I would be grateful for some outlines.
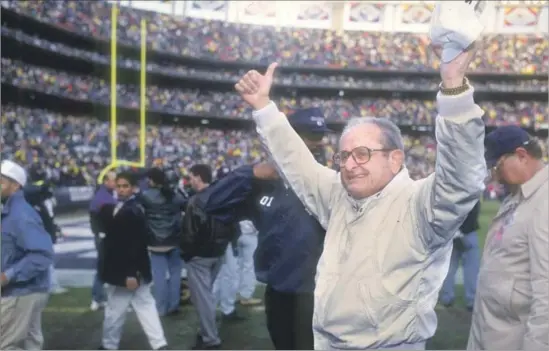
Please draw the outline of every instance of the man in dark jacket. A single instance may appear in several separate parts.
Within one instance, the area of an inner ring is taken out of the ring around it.
[[[151,293],[151,284],[152,279],[149,256],[147,248],[148,240],[148,232],[143,209],[136,199],[134,193],[137,183],[132,173],[123,173],[116,175],[116,185],[118,201],[117,205],[111,204],[102,206],[99,216],[105,235],[103,242],[103,264],[99,272],[101,280],[106,283],[107,301],[105,312],[101,349],[118,349],[127,310],[131,305],[148,338],[150,345],[154,350],[167,348],[167,344],[154,299]]]
[[[53,210],[53,206],[51,202],[54,196],[51,187],[45,181],[39,181],[26,185],[24,189],[24,195],[27,202],[37,210],[46,230],[50,235],[53,243],[55,244],[60,231],[59,227],[56,225]]]
[[[453,305],[455,296],[455,278],[461,261],[463,281],[465,292],[465,300],[467,309],[472,312],[476,291],[476,287],[480,264],[481,255],[479,247],[477,230],[479,229],[480,202],[478,202],[471,211],[466,218],[453,242],[453,247],[449,270],[440,293],[440,302],[444,305],[448,307]]]
[[[170,185],[165,172],[158,168],[151,168],[147,174],[149,181],[149,187],[140,194],[139,200],[144,208],[148,226],[149,236],[149,247],[154,285],[153,289],[158,311],[161,316],[177,313],[179,308],[182,264],[179,246],[181,233],[182,215],[186,201],[180,193],[175,191]]]
[[[102,262],[101,258],[102,256],[102,240],[104,237],[104,230],[99,215],[101,208],[105,205],[114,204],[116,203],[114,191],[116,174],[114,171],[110,171],[103,177],[103,183],[99,186],[90,203],[89,210],[91,230],[94,236],[94,241],[98,259],[97,260],[96,273],[92,288],[92,300],[90,308],[93,312],[104,306],[106,300],[106,296],[104,290],[103,283],[99,278],[98,272],[100,269]]]
[[[23,190],[25,198],[30,205],[37,211],[41,219],[45,229],[50,236],[53,244],[55,244],[61,233],[60,227],[55,223],[54,206],[54,195],[51,187],[45,180],[38,180],[33,183],[26,185]],[[54,264],[51,265],[50,270],[51,294],[61,294],[68,291],[59,284],[55,270]]]
[[[190,181],[193,188],[197,193],[189,200],[185,214],[181,244],[182,256],[186,263],[188,284],[191,292],[191,300],[197,311],[200,322],[200,330],[193,349],[218,349],[221,344],[216,323],[216,300],[213,293],[213,285],[222,264],[222,257],[229,243],[235,235],[234,226],[225,224],[206,214],[203,210],[203,201],[202,194],[212,181],[212,172],[210,166],[198,164],[190,168]]]
[[[314,298],[313,296],[316,267],[321,254],[325,232],[316,219],[310,215],[299,199],[271,165],[265,163],[252,166],[244,166],[237,169],[206,190],[203,196],[203,208],[206,213],[226,223],[231,223],[241,218],[250,218],[258,231],[258,243],[254,258],[257,279],[266,284],[265,303],[268,330],[276,349],[313,349],[312,323]],[[298,111],[288,118],[295,130],[300,134],[319,162],[326,163],[322,139],[328,130],[320,109],[313,108]]]

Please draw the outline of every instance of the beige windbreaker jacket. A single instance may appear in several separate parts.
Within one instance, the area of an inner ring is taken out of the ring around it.
[[[420,181],[412,181],[406,169],[402,170],[382,192],[360,204],[349,197],[342,185],[338,173],[317,163],[306,146],[273,102],[254,114],[258,132],[280,171],[304,204],[327,230],[323,252],[318,265],[316,281],[314,319],[315,349],[424,348],[425,341],[434,335],[437,323],[434,309],[439,291],[448,269],[453,237],[467,215],[479,199],[487,173],[483,156],[484,124],[481,118],[483,112],[473,99],[473,88],[459,96],[437,96],[439,115],[436,122],[437,160],[435,173]]]
[[[468,347],[469,350],[512,350],[545,351],[549,349],[549,167],[546,166],[531,179],[520,187],[519,191],[505,199],[489,230],[486,241],[480,270]]]

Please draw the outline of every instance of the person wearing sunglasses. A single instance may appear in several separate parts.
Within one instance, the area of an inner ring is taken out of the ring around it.
[[[492,178],[506,186],[510,191],[502,203],[499,211],[494,219],[487,235],[478,281],[468,345],[468,350],[493,350],[500,349],[549,350],[549,168],[543,161],[543,151],[540,143],[518,126],[505,126],[498,128],[486,136],[485,145],[485,157]]]
[[[464,75],[473,57],[474,50],[467,50],[448,63],[442,63],[440,69],[442,81],[437,98],[438,115],[436,119],[437,155],[435,173],[424,179],[414,182],[406,168],[403,141],[399,128],[387,118],[358,118],[349,122],[342,133],[334,160],[341,172],[320,165],[269,96],[277,63],[271,64],[264,75],[251,70],[241,78],[235,87],[245,102],[251,105],[258,132],[277,166],[296,194],[327,231],[316,277],[313,325],[315,349],[425,349],[425,342],[434,335],[437,325],[435,310],[438,294],[448,270],[453,240],[459,228],[482,194],[486,169],[483,153],[485,125],[482,120],[483,111],[474,101],[474,90]]]

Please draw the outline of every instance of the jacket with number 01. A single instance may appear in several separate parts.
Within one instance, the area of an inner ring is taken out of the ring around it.
[[[292,128],[287,119],[272,102],[264,108],[254,113],[258,133],[281,172],[301,200],[327,229],[323,252],[317,268],[313,324],[316,349],[361,349],[380,348],[417,349],[424,348],[426,340],[433,336],[437,326],[435,310],[439,292],[448,270],[453,238],[467,215],[478,201],[483,190],[487,172],[483,155],[485,126],[482,120],[483,111],[474,101],[472,87],[463,93],[455,96],[437,95],[438,114],[436,121],[437,156],[434,175],[418,181],[412,180],[405,168],[378,194],[362,201],[356,201],[348,195],[337,172],[317,163],[305,144]]]
[[[203,210],[226,223],[233,223],[243,218],[250,219],[258,231],[258,245],[254,256],[256,276],[258,280],[281,292],[296,293],[313,292],[316,267],[321,253],[325,231],[314,216],[310,214],[293,191],[281,180],[264,180],[254,179],[253,166],[247,165],[235,170],[207,188],[204,192]]]

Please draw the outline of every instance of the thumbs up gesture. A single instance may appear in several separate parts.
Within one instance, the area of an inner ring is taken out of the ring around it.
[[[274,72],[277,66],[277,63],[271,63],[264,75],[261,74],[255,70],[248,71],[238,82],[235,86],[235,88],[244,100],[256,110],[261,109],[269,104],[270,100],[269,94],[273,83],[273,78]]]

